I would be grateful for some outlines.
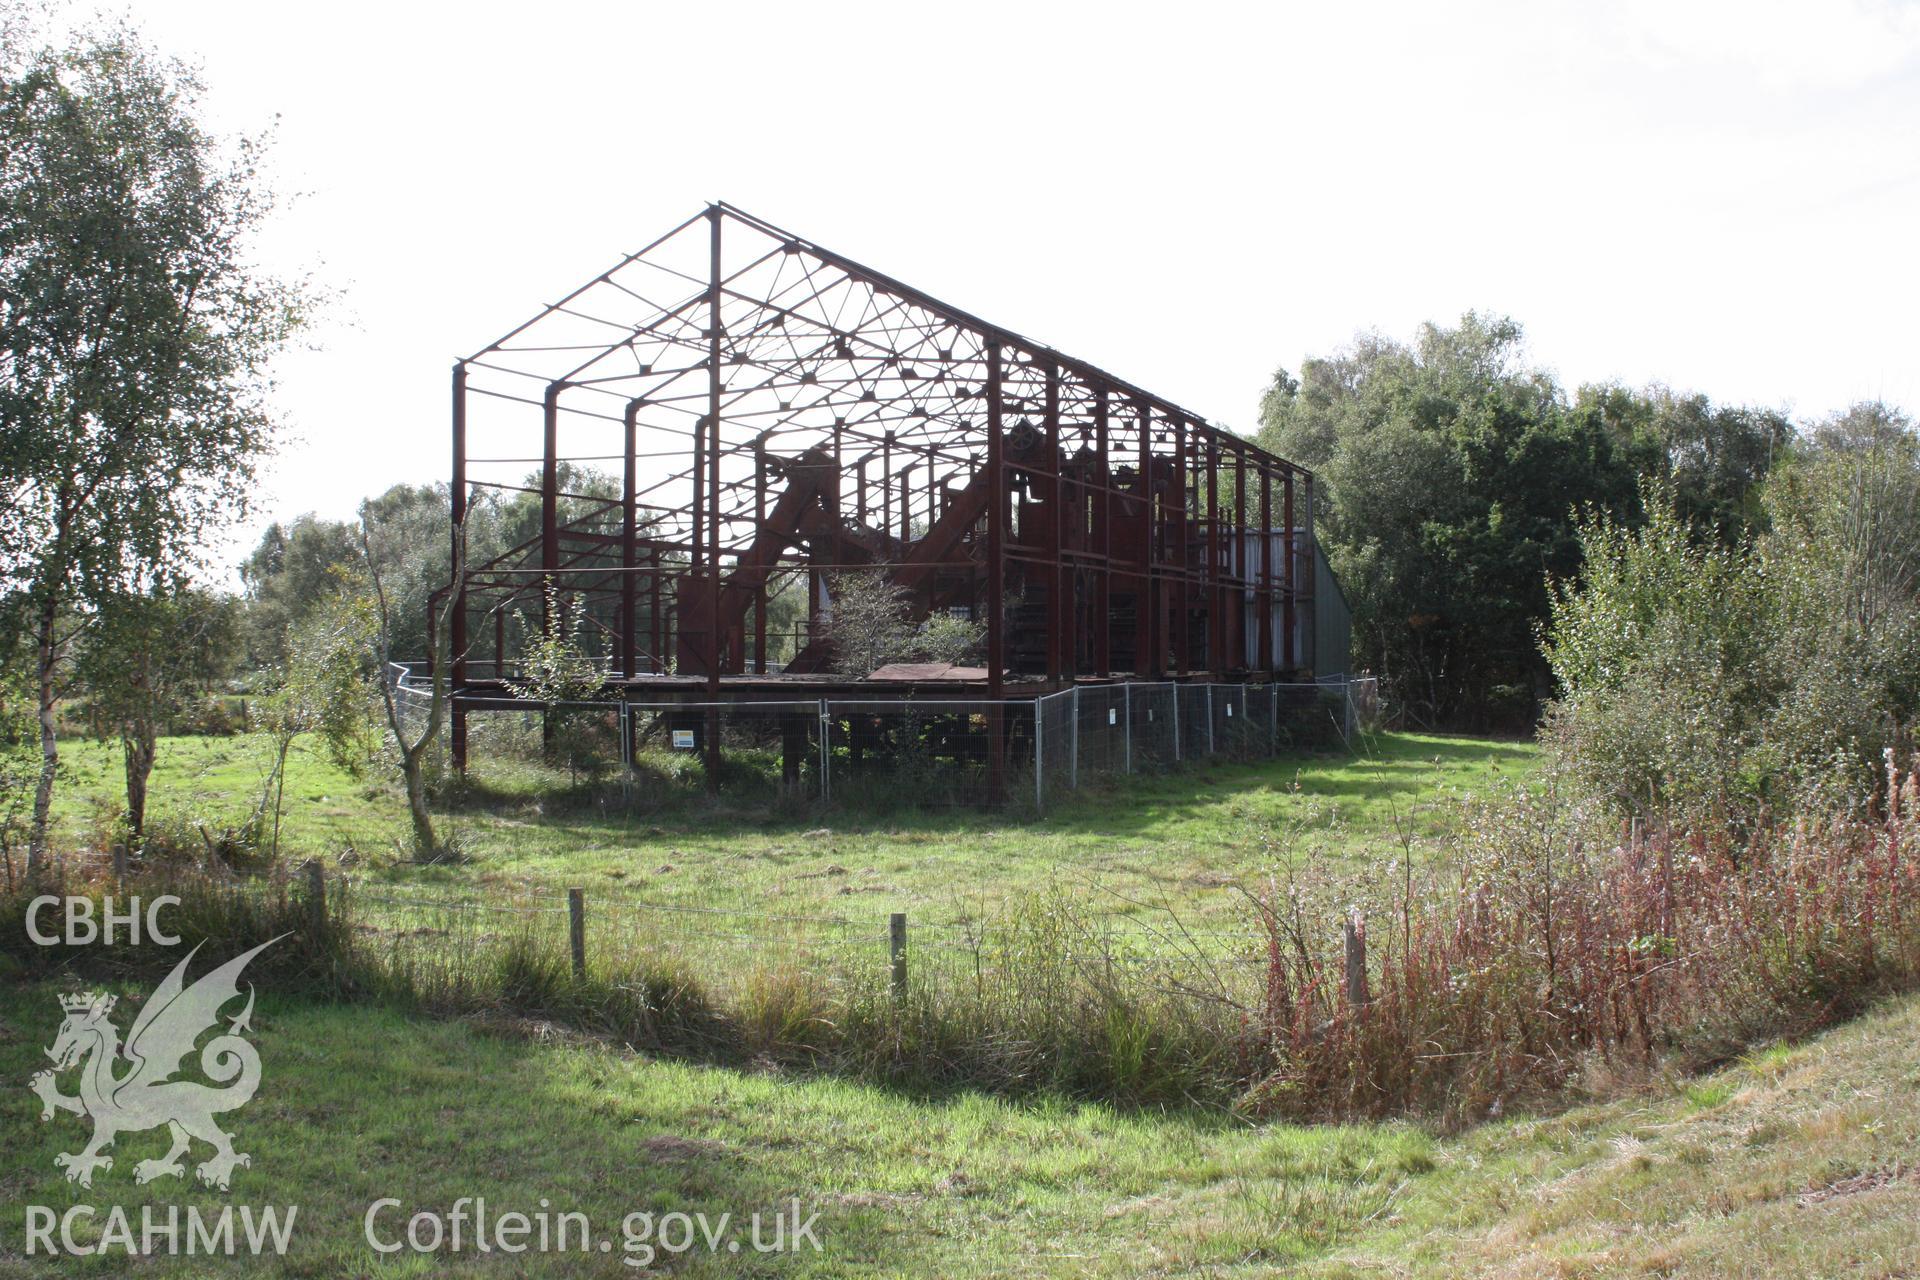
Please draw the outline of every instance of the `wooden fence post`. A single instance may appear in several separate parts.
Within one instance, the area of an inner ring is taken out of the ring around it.
[[[124,893],[128,864],[128,855],[126,841],[115,842],[113,850],[113,870],[116,893]]]
[[[908,973],[907,968],[907,915],[903,912],[891,913],[889,924],[889,944],[891,967],[891,985],[893,997],[896,1002],[904,1003],[907,996]]]
[[[1344,923],[1346,993],[1349,1007],[1357,1009],[1369,1003],[1366,966],[1366,929],[1364,917],[1358,909],[1353,909]]]
[[[326,930],[326,894],[324,869],[319,859],[309,859],[305,865],[307,888],[307,902],[311,932],[315,940],[324,938]]]
[[[577,978],[584,978],[586,971],[584,900],[583,891],[578,888],[568,888],[569,939],[573,974]]]

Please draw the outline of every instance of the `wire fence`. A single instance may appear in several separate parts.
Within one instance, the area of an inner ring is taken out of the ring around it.
[[[1024,1091],[1045,1071],[1077,1088],[1142,1089],[1141,1036],[1167,1047],[1175,1070],[1218,1069],[1217,1047],[1267,1015],[1279,936],[1257,909],[1225,921],[1186,922],[1168,906],[1106,906],[1080,897],[1027,895],[975,914],[918,903],[913,910],[799,913],[747,907],[709,907],[657,901],[626,885],[567,888],[487,882],[428,884],[372,878],[312,861],[255,875],[173,862],[127,866],[122,855],[68,859],[55,869],[62,881],[124,895],[135,885],[176,894],[170,922],[190,935],[297,940],[276,953],[298,981],[330,980],[359,995],[390,995],[436,1008],[606,1031],[652,1047],[725,1045],[749,1054],[841,1052],[880,1070],[905,1050],[931,1070],[967,1072]],[[1345,977],[1347,1006],[1368,1002],[1364,921],[1352,912],[1321,932],[1291,928],[1287,953]],[[1167,1097],[1191,1098],[1194,1085],[1238,1089],[1244,1082],[1236,1067],[1224,1076],[1188,1073],[1166,1088]]]
[[[1095,779],[1163,771],[1206,758],[1252,760],[1295,752],[1344,750],[1379,713],[1377,681],[1369,678],[1308,683],[1185,684],[1172,682],[1093,683],[1030,699],[876,698],[707,703],[587,702],[467,713],[471,770],[494,758],[539,756],[589,780],[616,783],[627,803],[654,803],[676,792],[707,787],[703,764],[708,738],[718,734],[723,764],[718,789],[746,799],[802,798],[858,806],[932,808],[1009,802],[1043,808]],[[418,690],[407,706],[425,715]]]
[[[1139,915],[1085,909],[1013,911],[991,920],[942,920],[889,912],[805,915],[666,904],[611,891],[450,891],[341,879],[337,885],[361,944],[379,953],[383,964],[424,990],[445,989],[512,949],[570,965],[578,975],[647,972],[683,975],[717,997],[740,996],[768,976],[846,990],[893,988],[899,996],[934,997],[1028,984],[1041,972],[1105,975],[1117,981],[1144,981],[1178,972],[1249,1001],[1257,998],[1266,962],[1265,937],[1255,929],[1190,929],[1168,911]]]
[[[1034,804],[1041,807],[1097,777],[1160,771],[1184,762],[1216,757],[1248,761],[1296,751],[1347,749],[1361,728],[1378,720],[1377,680],[1371,678],[1310,683],[1208,684],[1140,683],[1077,687],[1036,700],[1032,783]]]

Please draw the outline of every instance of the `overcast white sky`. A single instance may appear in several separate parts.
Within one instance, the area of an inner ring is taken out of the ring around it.
[[[1421,322],[1479,307],[1522,320],[1534,355],[1564,381],[1658,382],[1815,416],[1867,397],[1920,406],[1920,5],[1824,0],[1208,5],[626,3],[277,5],[145,0],[134,15],[157,45],[201,64],[218,126],[254,130],[279,115],[276,185],[300,194],[262,250],[279,270],[313,269],[341,298],[311,336],[320,349],[285,360],[279,393],[294,433],[243,536],[305,509],[344,517],[367,492],[447,474],[449,365],[705,204],[719,198],[1245,431],[1273,368],[1333,350],[1367,327],[1405,338]]]

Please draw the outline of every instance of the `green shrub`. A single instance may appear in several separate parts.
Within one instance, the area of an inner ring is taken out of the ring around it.
[[[1679,516],[1671,491],[1649,490],[1647,524],[1631,529],[1600,515],[1581,527],[1586,563],[1580,579],[1557,584],[1543,646],[1561,692],[1549,710],[1544,737],[1561,777],[1583,795],[1602,797],[1618,814],[1757,824],[1769,813],[1866,807],[1882,796],[1881,754],[1908,743],[1920,709],[1920,446],[1903,419],[1888,418],[1879,430],[1825,442],[1775,472],[1763,495],[1769,526],[1751,546],[1728,547]]]

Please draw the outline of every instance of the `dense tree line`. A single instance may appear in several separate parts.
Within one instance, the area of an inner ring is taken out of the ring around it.
[[[1538,629],[1549,614],[1549,581],[1574,576],[1582,566],[1581,512],[1603,512],[1631,526],[1644,519],[1640,482],[1653,477],[1667,485],[1679,510],[1731,544],[1749,536],[1765,519],[1756,488],[1795,439],[1790,422],[1772,410],[1715,405],[1704,396],[1599,384],[1569,397],[1549,372],[1527,364],[1518,323],[1469,313],[1456,326],[1425,325],[1410,345],[1368,333],[1334,356],[1305,360],[1298,377],[1279,371],[1261,403],[1261,444],[1317,472],[1316,528],[1354,610],[1354,661],[1384,677],[1392,702],[1414,724],[1525,729],[1553,690],[1552,672],[1538,645]]]

